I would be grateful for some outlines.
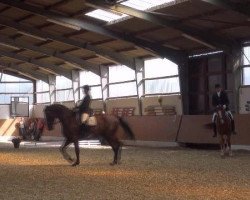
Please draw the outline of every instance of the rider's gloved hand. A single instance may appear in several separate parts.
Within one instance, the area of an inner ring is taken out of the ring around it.
[[[223,109],[226,109],[226,105],[223,105]]]

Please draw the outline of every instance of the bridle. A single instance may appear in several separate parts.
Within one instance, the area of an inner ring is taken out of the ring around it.
[[[225,111],[225,109],[221,106],[220,105],[217,109],[217,113],[221,124],[224,124],[225,122],[224,117],[223,119],[222,111],[226,112]]]
[[[51,125],[53,126],[59,123],[61,123],[60,119],[56,118],[54,118],[54,121]],[[46,125],[48,126],[47,113],[48,111],[45,110],[44,112],[45,112]]]

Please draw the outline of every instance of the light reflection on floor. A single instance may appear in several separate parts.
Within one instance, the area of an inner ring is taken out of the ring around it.
[[[24,147],[33,148],[58,148],[62,145],[63,141],[41,141],[37,142],[31,141],[22,141],[20,144],[20,148]],[[101,144],[99,140],[82,140],[84,141],[79,141],[79,144],[80,148],[97,149],[109,149],[112,147],[101,145]],[[5,147],[13,147],[13,145],[11,141],[7,140],[1,140],[0,142],[0,146]],[[70,147],[74,147],[73,143],[72,145],[71,143]]]

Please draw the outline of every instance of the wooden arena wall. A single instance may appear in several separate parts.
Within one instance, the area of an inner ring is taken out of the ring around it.
[[[178,115],[176,116],[135,116],[127,117],[126,119],[135,133],[136,140],[141,141],[169,142],[191,143],[208,144],[214,144],[218,143],[218,138],[212,138],[213,133],[211,129],[208,129],[204,126],[211,121],[211,116],[205,115],[184,115],[182,116]],[[242,114],[238,115],[235,115],[235,120],[237,132],[238,134],[232,136],[233,144],[244,145],[250,145],[250,114]],[[60,137],[60,127],[61,126],[57,125],[55,130],[51,131],[45,131],[44,136],[49,136]],[[119,129],[119,135],[124,135],[122,129]],[[125,136],[121,138],[126,139]]]
[[[182,116],[178,115],[176,116],[135,116],[127,117],[126,120],[131,126],[136,136],[136,140],[143,141],[170,142],[193,143],[217,143],[218,139],[212,137],[212,130],[206,129],[205,124],[211,122],[211,116],[203,115],[184,115]],[[233,144],[250,145],[250,114],[241,114],[239,115],[235,115],[235,119],[236,127],[238,134],[233,136]],[[0,136],[11,136],[16,135],[19,133],[15,128],[15,124],[17,123],[17,119],[2,119],[0,122]],[[43,136],[50,137],[61,137],[61,128],[58,123],[53,131],[44,130]],[[124,135],[121,129],[119,131],[119,135]]]

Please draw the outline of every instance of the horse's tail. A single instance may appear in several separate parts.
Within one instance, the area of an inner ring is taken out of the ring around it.
[[[135,138],[135,136],[132,130],[126,121],[123,121],[125,120],[121,117],[118,117],[118,119],[122,128],[123,128],[125,132],[130,138],[134,140]]]

